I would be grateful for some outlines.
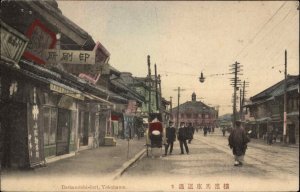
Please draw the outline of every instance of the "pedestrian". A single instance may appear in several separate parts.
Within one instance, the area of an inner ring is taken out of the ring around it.
[[[230,148],[232,149],[235,161],[234,164],[234,166],[242,166],[243,162],[243,160],[247,147],[247,143],[251,141],[250,140],[247,136],[245,130],[241,127],[241,123],[240,121],[236,121],[235,124],[236,124],[236,128],[232,130],[228,138]]]
[[[204,132],[204,136],[206,136],[208,131],[208,127],[206,126],[203,128]]]
[[[178,130],[178,137],[177,135],[180,144],[181,154],[184,154],[183,145],[184,145],[186,153],[189,154],[189,149],[186,141],[187,139],[187,127],[186,129],[185,124],[186,123],[182,122],[181,121],[180,126]]]
[[[226,133],[226,131],[225,127],[222,127],[222,132],[224,137]]]
[[[193,126],[192,127],[192,123],[189,123],[187,128],[188,134],[188,143],[190,144],[193,138],[193,137],[195,130]]]
[[[171,156],[173,148],[173,144],[176,138],[176,131],[174,125],[172,121],[171,122],[170,120],[169,125],[166,129],[166,142],[167,142],[165,146],[165,156],[167,155],[168,149],[170,145],[170,147],[169,156],[170,154]]]
[[[268,144],[271,145],[273,144],[273,134],[272,130],[268,132],[268,139],[267,137],[268,141]]]

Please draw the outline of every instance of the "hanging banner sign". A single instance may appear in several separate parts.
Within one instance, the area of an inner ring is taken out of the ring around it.
[[[95,63],[95,51],[74,50],[63,50],[51,49],[47,49],[43,51],[43,57],[44,61],[48,64],[55,64],[59,63],[68,64],[87,64],[94,65]]]
[[[136,113],[137,105],[136,107],[137,104],[135,100],[129,100],[128,103],[127,109],[125,111],[126,114],[132,114]]]
[[[46,49],[53,49],[56,43],[56,34],[48,29],[48,28],[37,19],[31,24],[25,35],[29,38],[29,42],[27,47],[24,53],[24,57],[29,60],[31,60],[39,64],[45,64],[45,62],[42,57],[43,51]]]
[[[97,64],[103,64],[108,63],[110,56],[110,54],[100,42],[97,42],[94,48],[94,52],[96,53],[96,58],[95,60]]]
[[[19,60],[23,54],[28,42],[28,39],[23,35],[11,27],[4,23],[5,22],[0,21],[1,33],[1,57],[4,57],[17,63],[19,62]]]
[[[29,159],[30,167],[33,167],[45,163],[44,151],[43,148],[43,136],[41,130],[41,120],[42,122],[41,115],[41,110],[40,106],[36,104],[37,102],[37,92],[35,86],[32,91],[33,97],[33,104],[27,104],[27,116],[28,136],[28,141]]]

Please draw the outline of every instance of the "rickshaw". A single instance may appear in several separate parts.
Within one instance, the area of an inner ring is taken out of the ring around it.
[[[146,139],[147,155],[148,158],[149,154],[149,150],[151,150],[151,154],[152,158],[153,156],[152,152],[153,148],[160,148],[161,150],[161,155],[159,156],[162,156],[162,148],[165,143],[166,139],[165,132],[165,128],[163,127],[163,123],[161,122],[156,118],[154,120],[148,123],[148,127],[146,131]]]

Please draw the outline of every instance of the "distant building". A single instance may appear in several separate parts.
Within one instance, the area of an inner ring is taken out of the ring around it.
[[[202,127],[206,126],[211,127],[215,127],[217,123],[218,115],[218,111],[214,109],[214,108],[207,105],[200,101],[196,101],[196,95],[194,92],[192,95],[192,100],[179,105],[179,118],[178,122],[193,123],[191,124],[195,127]],[[176,107],[172,109],[172,118],[175,123],[177,122],[177,113],[178,107]]]

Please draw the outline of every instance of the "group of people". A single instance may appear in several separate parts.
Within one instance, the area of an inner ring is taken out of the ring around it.
[[[235,121],[236,128],[232,130],[228,138],[228,144],[233,153],[234,157],[234,166],[242,166],[245,153],[247,148],[247,143],[251,141],[250,140],[244,129],[241,126],[241,122],[239,121]],[[188,143],[191,143],[194,133],[195,129],[193,128],[191,124],[190,124],[186,127],[184,122],[181,122],[177,134],[177,138],[179,141],[181,153],[179,154],[184,154],[184,148],[187,155],[188,153],[189,155],[189,150]],[[168,149],[169,150],[169,154],[172,154],[173,148],[173,144],[176,139],[176,130],[172,121],[171,122],[170,120],[169,125],[166,129],[166,140],[167,142],[165,146],[165,157],[168,153]],[[169,149],[170,146],[170,151]]]
[[[189,150],[188,145],[187,143],[191,143],[195,130],[191,123],[189,123],[187,127],[186,127],[184,122],[181,122],[177,134],[177,138],[179,141],[181,153],[179,154],[184,154],[184,147],[187,154],[189,154]],[[168,150],[170,146],[169,155],[173,154],[172,153],[173,149],[173,144],[176,139],[176,130],[172,121],[171,122],[170,120],[169,125],[166,129],[166,136],[165,155],[169,154],[168,153]]]

